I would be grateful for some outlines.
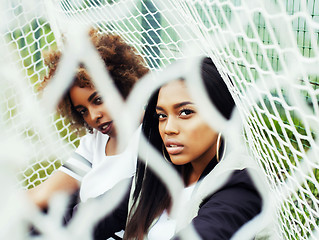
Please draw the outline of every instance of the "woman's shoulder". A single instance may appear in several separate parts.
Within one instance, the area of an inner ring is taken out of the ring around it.
[[[245,201],[245,200],[249,201],[253,200],[257,203],[261,203],[261,197],[249,174],[249,172],[246,168],[242,170],[235,170],[231,175],[224,185],[217,191],[213,194],[203,200],[201,206],[210,201],[217,201],[215,200],[224,201],[230,201],[230,202],[234,201],[238,202],[238,200]]]
[[[85,153],[85,152],[90,153],[94,152],[100,146],[105,148],[105,145],[109,138],[109,136],[105,134],[103,134],[97,131],[92,132],[94,133],[88,133],[85,135],[81,137],[79,146],[77,148],[75,151],[77,153],[81,154],[81,155]]]
[[[249,171],[245,170],[238,170],[234,171],[224,186],[222,187],[216,192],[203,200],[199,207],[198,214],[193,220],[195,228],[202,238],[209,238],[213,236],[217,239],[229,239],[242,225],[250,220],[261,211],[262,200],[249,175]]]
[[[235,170],[230,177],[225,186],[226,187],[233,187],[237,186],[240,187],[251,188],[255,189],[255,187],[252,179],[249,174],[249,172],[247,169],[243,169],[241,170]]]

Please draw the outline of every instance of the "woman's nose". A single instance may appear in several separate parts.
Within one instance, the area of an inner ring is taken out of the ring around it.
[[[178,128],[178,124],[177,124],[176,120],[171,117],[168,117],[166,123],[165,127],[164,131],[165,129],[165,134],[169,135],[172,134],[178,134],[179,132]]]
[[[99,109],[92,109],[91,112],[91,118],[93,122],[98,123],[99,121],[103,116],[102,110],[101,112]]]

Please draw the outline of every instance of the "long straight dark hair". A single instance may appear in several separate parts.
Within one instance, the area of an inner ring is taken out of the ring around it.
[[[147,233],[154,219],[160,215],[164,210],[169,208],[171,204],[171,198],[166,187],[159,179],[153,171],[147,167],[145,165],[142,161],[138,160],[137,172],[136,174],[135,189],[133,195],[133,209],[130,214],[125,232],[125,239],[142,239],[145,233]],[[212,102],[223,116],[229,120],[233,109],[235,105],[234,101],[227,87],[213,62],[210,58],[205,58],[202,62],[201,74],[208,94]],[[158,119],[156,116],[156,108],[159,91],[158,89],[151,97],[145,112],[142,127],[142,131],[154,148],[160,152],[165,154],[167,159],[170,159],[164,147],[158,128]],[[189,175],[190,163],[182,166],[174,165],[172,164],[174,167],[182,177],[185,183],[187,183]]]

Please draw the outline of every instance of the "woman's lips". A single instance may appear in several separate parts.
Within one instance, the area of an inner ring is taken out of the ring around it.
[[[113,121],[109,121],[111,122],[104,123],[98,126],[100,127],[98,127],[99,131],[100,131],[104,134],[108,134],[112,129],[113,125]]]
[[[168,153],[168,154],[173,155],[180,154],[184,149],[184,145],[180,144],[178,141],[172,140],[167,140],[165,143],[166,149]]]
[[[182,146],[168,146],[166,147],[168,154],[173,155],[179,154],[183,151],[184,147]]]

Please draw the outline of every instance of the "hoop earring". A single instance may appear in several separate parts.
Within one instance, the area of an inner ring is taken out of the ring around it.
[[[216,154],[216,159],[219,164],[220,159],[219,158],[220,140],[221,142],[221,133],[219,133],[218,136],[217,140],[217,144],[215,145],[217,145],[216,149],[217,147]]]

